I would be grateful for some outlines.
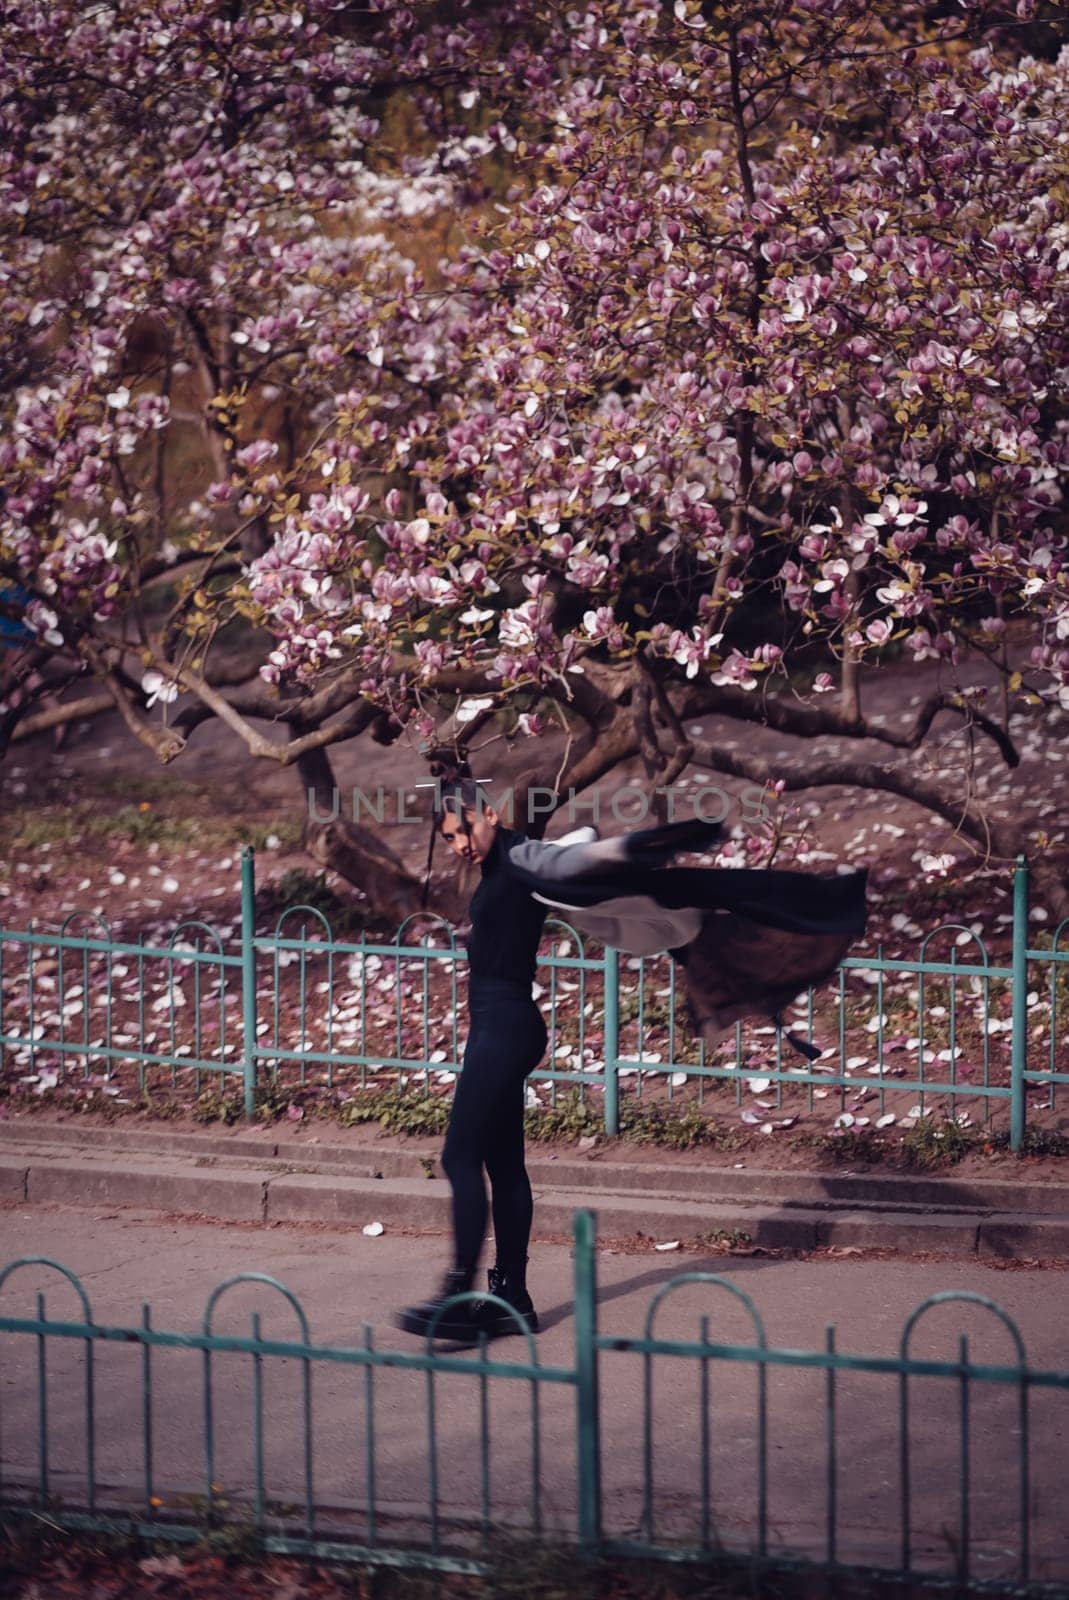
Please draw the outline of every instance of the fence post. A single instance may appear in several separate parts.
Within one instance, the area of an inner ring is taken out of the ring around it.
[[[573,1213],[574,1267],[574,1298],[578,1510],[578,1532],[580,1547],[586,1556],[597,1554],[601,1541],[600,1431],[598,1377],[596,1273],[594,1214],[586,1209]]]
[[[1020,1151],[1024,1140],[1026,1108],[1024,1075],[1027,1059],[1027,1005],[1028,971],[1027,965],[1029,868],[1025,855],[1017,856],[1014,884],[1011,1002],[1012,1006],[1010,1111],[1010,1146],[1012,1151]]]
[[[619,1083],[618,1066],[619,1044],[619,953],[616,948],[606,946],[604,954],[604,1118],[606,1134],[615,1138],[619,1132]]]
[[[241,928],[244,1114],[250,1121],[255,1114],[257,1023],[257,1006],[254,934],[255,930],[255,852],[250,844],[243,849],[241,860]]]

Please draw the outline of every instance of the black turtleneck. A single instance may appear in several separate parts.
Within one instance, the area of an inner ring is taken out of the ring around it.
[[[512,873],[508,857],[509,847],[524,841],[525,835],[499,826],[492,848],[481,865],[481,881],[470,901],[471,930],[467,943],[470,973],[474,977],[495,977],[530,983],[535,977],[537,953],[543,926],[549,908],[533,898],[530,892]]]

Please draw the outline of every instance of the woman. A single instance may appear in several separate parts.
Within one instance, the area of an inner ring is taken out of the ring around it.
[[[784,1030],[783,1009],[798,993],[827,981],[866,926],[867,869],[841,874],[813,874],[781,869],[669,868],[674,855],[707,846],[722,836],[722,825],[696,819],[602,840],[593,828],[582,828],[558,841],[535,841],[503,827],[468,775],[444,786],[434,823],[461,859],[481,862],[483,879],[471,903],[469,954],[471,1028],[442,1159],[453,1189],[455,1262],[438,1297],[402,1313],[401,1327],[425,1335],[443,1300],[470,1290],[485,1228],[484,1165],[492,1182],[497,1265],[490,1273],[490,1290],[516,1309],[533,1332],[538,1325],[524,1281],[531,1217],[530,1187],[523,1161],[524,1080],[542,1058],[547,1039],[545,1023],[530,997],[539,937],[549,907],[560,908],[576,929],[633,956],[668,951],[685,972],[692,1027],[712,1049],[741,1017],[762,1015]],[[435,1324],[443,1339],[523,1331],[516,1318],[495,1307],[464,1302]],[[810,1061],[822,1055],[820,1048],[786,1031],[787,1041]]]
[[[538,1322],[526,1284],[527,1251],[532,1219],[532,1194],[524,1160],[525,1079],[545,1055],[548,1028],[531,995],[538,947],[547,910],[510,871],[508,852],[525,837],[503,826],[495,810],[484,802],[466,767],[440,786],[432,824],[462,862],[480,864],[482,878],[471,901],[468,952],[470,1026],[441,1160],[452,1189],[454,1261],[437,1296],[401,1312],[398,1325],[405,1331],[425,1337],[442,1302],[471,1290],[486,1230],[487,1212],[484,1168],[490,1179],[496,1263],[488,1272],[489,1291],[515,1310],[515,1317],[488,1303],[465,1301],[449,1309],[435,1324],[436,1338],[460,1340],[537,1330]]]

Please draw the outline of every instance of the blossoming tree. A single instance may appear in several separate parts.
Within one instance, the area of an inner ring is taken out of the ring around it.
[[[369,394],[368,437],[380,440],[432,401],[456,318],[449,304],[430,293],[403,242],[416,228],[430,247],[484,191],[479,166],[505,134],[479,105],[472,72],[489,82],[507,73],[506,9],[453,25],[447,16],[312,0],[281,6],[260,0],[116,0],[91,7],[24,1],[0,10],[6,85],[0,103],[0,223],[6,243],[0,281],[0,384],[5,421],[0,442],[0,598],[8,639],[27,642],[0,684],[0,748],[34,724],[35,695],[90,674],[99,687],[42,716],[48,722],[113,706],[162,762],[178,756],[198,716],[219,716],[259,754],[304,766],[336,739],[375,725],[377,705],[346,680],[309,676],[343,655],[339,552],[367,498],[344,456],[333,476],[316,445]],[[269,616],[272,629],[313,625],[304,673],[292,692],[269,689],[257,672],[272,641],[249,626]],[[307,543],[306,584],[295,604],[266,606],[272,563],[287,571],[293,550]],[[364,877],[387,892],[399,873],[389,855],[359,829],[351,839]],[[279,723],[290,736],[276,744],[249,719]],[[175,724],[170,704],[188,691],[185,725]],[[311,494],[309,472],[328,492]]]
[[[691,765],[795,789],[845,783],[893,791],[959,824],[963,835],[1008,857],[1027,840],[909,760],[940,718],[961,726],[962,763],[1017,760],[1007,717],[1018,696],[1052,719],[1069,712],[1069,576],[1061,486],[1069,459],[1069,199],[1064,183],[1069,57],[1029,11],[818,0],[593,1],[580,11],[518,0],[510,7],[393,7],[353,20],[345,6],[116,2],[90,14],[55,6],[45,36],[30,38],[31,4],[5,8],[19,72],[6,105],[0,204],[13,245],[3,285],[9,383],[0,556],[41,652],[92,671],[140,738],[169,761],[206,717],[222,718],[255,755],[297,766],[304,784],[330,785],[329,745],[355,737],[472,738],[489,725],[523,736],[560,728],[563,754],[532,758],[530,780],[583,789],[636,755],[663,787]],[[941,687],[904,730],[865,714],[864,673],[900,649],[943,664]],[[807,753],[787,769],[693,738],[687,721],[710,711],[802,736]],[[335,829],[321,844],[331,860],[400,909],[413,892],[398,864],[368,838]],[[1001,712],[956,680],[959,664],[981,652],[1002,684]],[[409,236],[440,228],[443,261],[419,272]],[[895,761],[828,753],[825,741],[877,741]],[[1031,657],[1014,665],[1003,636],[1018,617],[1031,629]]]

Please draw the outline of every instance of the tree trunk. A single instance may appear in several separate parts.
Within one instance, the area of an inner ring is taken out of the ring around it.
[[[344,799],[336,781],[326,748],[308,751],[296,761],[304,808],[304,847],[316,862],[340,874],[364,894],[374,914],[395,927],[421,908],[422,882],[407,869],[399,857],[369,829],[347,817]],[[443,911],[432,899],[427,909]]]

